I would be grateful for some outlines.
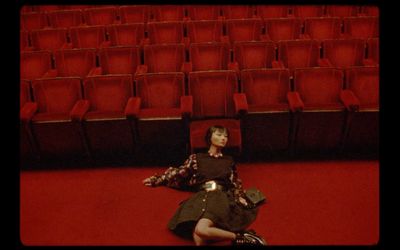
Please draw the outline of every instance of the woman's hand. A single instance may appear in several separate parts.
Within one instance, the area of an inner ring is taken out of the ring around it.
[[[248,206],[248,204],[246,200],[247,199],[242,198],[244,197],[239,197],[239,202],[245,206]]]
[[[145,186],[152,186],[152,183],[150,178],[147,178],[142,181]]]

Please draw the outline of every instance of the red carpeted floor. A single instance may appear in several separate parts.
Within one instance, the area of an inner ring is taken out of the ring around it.
[[[167,167],[136,167],[132,166],[74,170],[22,171],[20,177],[20,237],[23,244],[32,246],[39,245],[192,245],[192,241],[182,240],[167,230],[166,225],[180,202],[191,194],[163,187],[151,188],[143,186],[141,180],[157,172],[163,172]],[[247,163],[238,164],[239,175],[243,181],[244,187],[256,186],[266,194],[268,201],[262,206],[258,217],[251,227],[264,237],[270,245],[367,245],[376,244],[379,239],[379,161],[330,161]]]

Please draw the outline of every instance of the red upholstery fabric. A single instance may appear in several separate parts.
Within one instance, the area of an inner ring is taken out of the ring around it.
[[[144,63],[148,68],[148,72],[152,73],[155,72],[180,72],[182,66],[185,61],[185,49],[184,44],[165,44],[161,45],[144,45]]]
[[[85,26],[83,27],[74,27],[70,28],[70,37],[72,45],[75,48],[97,48],[101,46],[102,44],[106,39],[105,31],[105,27],[103,26]]]
[[[180,98],[184,95],[185,91],[184,86],[184,74],[180,72],[174,73],[163,73],[147,74],[139,76],[136,80],[136,95],[141,98],[141,109],[180,109]]]
[[[339,38],[339,37],[341,33],[341,19],[337,17],[316,17],[312,18],[305,18],[304,23],[304,34],[308,35],[310,38],[319,40],[328,39],[334,39]]]
[[[37,50],[51,50],[60,49],[67,45],[67,29],[63,28],[59,28],[57,29],[49,29],[35,30],[31,31],[31,36],[32,46]]]
[[[226,20],[226,33],[231,43],[238,41],[259,41],[261,40],[262,30],[262,20],[257,18],[253,18],[251,19],[238,19]]]
[[[289,13],[289,8],[291,8],[287,5],[256,5],[256,15],[264,19],[269,18],[276,18],[287,17]]]
[[[35,101],[38,105],[38,113],[69,113],[72,109],[77,101],[82,98],[81,86],[80,79],[71,77],[69,78],[59,78],[39,79],[32,81],[32,86],[33,96]]]
[[[20,51],[22,51],[26,50],[29,46],[29,32],[27,31],[21,30],[20,33]]]
[[[348,111],[356,111],[359,109],[359,105],[360,105],[359,101],[351,90],[342,90],[340,93],[340,98],[342,102],[345,106]]]
[[[283,62],[284,66],[292,71],[296,68],[314,67],[318,66],[318,60],[320,56],[320,46],[318,42],[314,40],[294,40],[292,41],[280,41],[278,45],[279,60]]]
[[[124,112],[127,117],[130,118],[137,118],[139,113],[141,103],[141,99],[138,97],[132,97],[128,99],[128,102]]]
[[[228,63],[230,59],[228,46],[224,43],[219,43],[213,42],[215,43],[193,43],[190,45],[189,54],[190,60],[192,64],[192,71],[218,70],[224,70],[228,69]]]
[[[248,105],[246,95],[242,93],[234,93],[233,96],[235,111],[236,114],[243,114],[247,113],[249,108]]]
[[[151,108],[147,109],[141,109],[139,113],[139,118],[142,119],[150,118],[156,120],[162,118],[170,118],[181,119],[182,115],[180,108]]]
[[[341,70],[333,68],[310,68],[306,69],[296,69],[294,79],[294,90],[299,92],[302,100],[307,108],[308,105],[316,105],[321,106],[333,104],[340,103],[339,95],[341,90],[343,89],[343,73]]]
[[[220,14],[220,7],[215,5],[188,5],[187,7],[188,17],[192,20],[216,20],[219,18]]]
[[[174,43],[181,43],[183,42],[184,32],[184,27],[183,22],[179,21],[170,21],[166,22],[151,22],[147,23],[147,34],[151,44]]]
[[[367,49],[368,53],[367,54],[367,58],[372,60],[378,64],[379,64],[380,60],[379,53],[379,38],[371,38],[367,40]]]
[[[151,5],[151,10],[153,17],[155,21],[181,21],[183,20],[185,15],[183,6],[179,5]]]
[[[191,96],[182,96],[181,99],[181,112],[183,116],[186,116],[191,117],[193,113],[193,97]]]
[[[378,17],[368,16],[370,17],[349,17],[343,18],[343,20],[344,34],[350,37],[354,38],[367,39],[365,38],[378,37],[379,35],[379,21]]]
[[[192,121],[190,125],[190,142],[192,150],[200,148],[209,148],[205,140],[205,135],[208,128],[215,125],[220,125],[226,127],[229,131],[229,138],[226,147],[241,147],[241,140],[240,121],[232,119],[210,119],[212,120]]]
[[[22,108],[26,102],[30,102],[31,101],[30,86],[30,82],[26,80],[20,80],[20,108]]]
[[[38,107],[37,103],[29,102],[27,102],[20,110],[20,120],[25,123],[30,121],[35,113],[37,112]]]
[[[327,5],[326,8],[326,12],[328,16],[342,17],[346,17],[355,16],[358,14],[358,6],[350,5]]]
[[[55,11],[52,11],[47,13],[49,20],[50,26],[54,28],[67,28],[75,26],[78,26],[83,24],[83,15],[81,10],[59,10]]]
[[[364,40],[358,39],[337,39],[333,40],[326,40],[322,42],[323,52],[324,58],[328,59],[332,64],[333,66],[338,67],[344,67],[342,68],[353,66],[362,66],[362,62],[365,57],[365,44]]]
[[[20,55],[20,78],[23,79],[32,80],[36,78],[40,78],[44,76],[46,72],[48,72],[51,68],[51,53],[48,51],[39,51],[35,52],[21,52]]]
[[[240,69],[268,68],[272,68],[272,61],[275,60],[275,46],[272,42],[252,41],[248,41],[244,42],[238,42],[234,43],[233,55],[234,61],[238,63]]]
[[[57,71],[58,76],[65,77],[69,76],[86,77],[96,66],[96,50],[87,48],[88,49],[77,49],[59,50],[55,51],[55,67]]]
[[[319,17],[324,15],[324,6],[322,5],[296,5],[292,7],[292,12],[295,17],[299,17],[303,18],[310,17]]]
[[[85,99],[90,100],[90,108],[89,113],[93,111],[106,112],[116,112],[123,113],[129,98],[133,96],[133,90],[132,75],[124,75],[111,75],[97,76],[87,77],[84,81],[84,91]]]
[[[355,67],[346,70],[346,89],[351,90],[360,101],[360,109],[370,108],[379,109],[379,67]]]
[[[146,5],[125,5],[119,7],[121,22],[124,23],[140,23],[140,22],[144,23],[148,21],[150,11],[150,7]]]
[[[265,20],[265,24],[266,34],[268,34],[269,38],[274,41],[285,40],[291,40],[298,39],[300,35],[301,31],[301,20],[297,18],[270,18],[272,19],[267,19]]]
[[[32,12],[28,13],[22,13],[20,16],[20,25],[22,30],[29,30],[42,29],[49,26],[48,25],[47,19],[45,13],[35,12]]]
[[[115,7],[102,7],[98,8],[94,8],[84,9],[84,15],[85,23],[89,25],[106,25],[115,23],[117,21],[117,17],[119,14],[118,10],[119,11],[120,10]]]
[[[117,24],[109,25],[106,27],[109,37],[110,43],[111,41],[111,46],[131,46],[140,45],[144,37],[145,32],[144,31],[144,23],[129,23],[125,24]]]
[[[241,19],[252,18],[254,13],[254,10],[252,5],[223,5],[222,7],[221,5],[222,13],[222,14],[225,18],[226,19]]]
[[[140,65],[140,51],[138,46],[131,46],[127,47],[123,46],[119,46],[117,47],[113,47],[101,48],[99,52],[99,64],[102,69],[103,74],[130,74],[134,75],[136,72],[137,66]]]
[[[253,70],[243,70],[241,73],[241,88],[242,92],[246,94],[248,104],[250,110],[254,107],[260,106],[264,106],[266,108],[271,105],[284,104],[286,105],[286,109],[288,109],[287,104],[287,99],[286,95],[290,90],[289,71],[286,69],[263,69]]]
[[[288,92],[287,95],[288,100],[291,111],[294,112],[302,111],[304,108],[304,104],[300,97],[300,96],[298,92]]]
[[[361,6],[361,14],[367,16],[379,16],[379,8],[378,6],[368,5],[363,5],[365,6]]]
[[[193,118],[216,117],[233,117],[235,114],[235,109],[233,101],[233,93],[238,92],[238,88],[237,77],[234,71],[228,71],[222,71],[194,72],[189,73],[189,86],[188,93],[193,96]]]
[[[187,21],[186,25],[187,31],[187,36],[190,40],[191,43],[214,42],[219,42],[221,41],[221,37],[223,34],[223,25],[222,21],[214,20],[203,20],[201,21]]]

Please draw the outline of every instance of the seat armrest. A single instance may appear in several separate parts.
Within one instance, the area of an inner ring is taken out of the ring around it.
[[[180,101],[180,107],[182,115],[182,117],[192,117],[193,111],[193,98],[190,94],[190,96],[181,96]]]
[[[239,65],[237,61],[233,61],[235,62],[229,62],[228,65],[228,69],[230,70],[234,70],[238,75],[240,72]]]
[[[148,69],[148,66],[146,65],[138,65],[136,71],[135,75],[142,74],[143,74],[147,73]]]
[[[26,122],[30,122],[33,116],[37,111],[38,107],[38,104],[34,102],[28,102],[24,104],[24,105],[20,110],[20,120],[25,123]]]
[[[185,72],[183,73],[188,74],[190,72],[192,72],[192,63],[190,62],[184,62],[181,67],[181,72]]]
[[[304,108],[304,104],[298,92],[294,91],[293,92],[289,92],[287,93],[287,97],[290,109],[293,112],[299,112],[303,110]]]
[[[238,114],[242,115],[247,113],[248,111],[248,105],[246,95],[243,93],[234,93],[233,97],[235,108],[236,115],[237,114]]]
[[[357,111],[359,108],[360,104],[359,100],[354,94],[351,90],[345,89],[347,90],[342,90],[340,93],[340,99],[348,111]]]
[[[139,117],[138,116],[140,111],[141,99],[140,97],[130,97],[128,101],[124,111],[124,113],[127,118],[131,118],[131,119]]]
[[[102,67],[94,67],[89,71],[88,76],[91,76],[102,75]]]
[[[72,109],[70,113],[71,120],[74,121],[78,121],[78,122],[82,121],[85,115],[89,109],[90,107],[90,102],[87,100],[78,100]]]

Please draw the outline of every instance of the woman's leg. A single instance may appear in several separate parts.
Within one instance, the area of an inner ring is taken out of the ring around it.
[[[233,240],[236,238],[236,234],[232,232],[221,229],[214,227],[214,223],[209,219],[205,218],[201,218],[197,223],[193,233],[193,237],[196,245],[204,245],[206,241],[213,240]]]

